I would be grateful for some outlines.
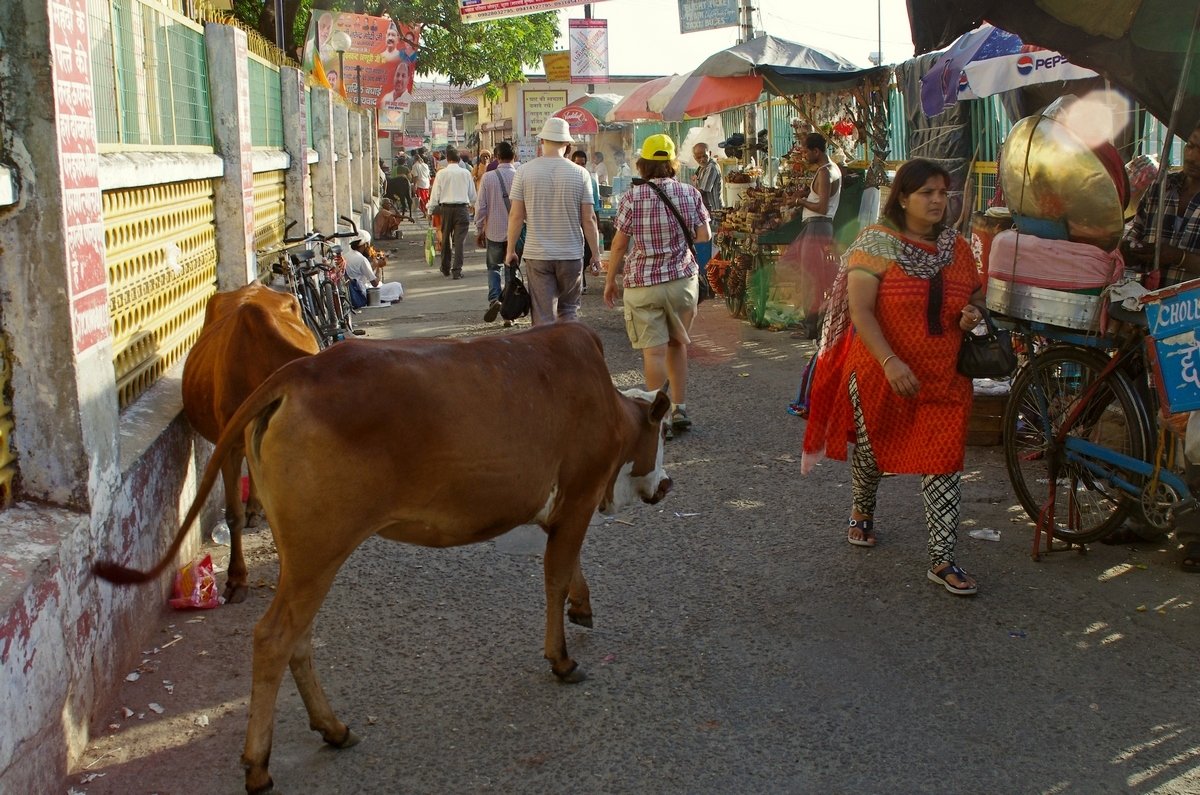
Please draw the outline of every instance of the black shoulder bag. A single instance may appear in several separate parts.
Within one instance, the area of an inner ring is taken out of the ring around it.
[[[662,189],[651,180],[636,180],[633,184],[644,184],[650,187],[661,199],[678,222],[685,238],[689,250],[696,259],[696,253],[694,239],[691,231],[688,227],[679,210]],[[711,291],[704,273],[700,272],[698,276],[698,295],[697,304],[711,297]]]

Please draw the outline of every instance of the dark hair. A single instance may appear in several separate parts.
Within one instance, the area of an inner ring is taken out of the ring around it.
[[[511,143],[507,141],[501,141],[495,145],[494,150],[495,155],[498,160],[506,162],[513,160],[515,154]]]
[[[447,160],[451,162],[458,162],[460,158],[457,149],[453,147],[447,147],[445,150],[445,156]]]
[[[822,152],[826,152],[827,143],[826,139],[822,134],[813,132],[808,134],[805,139],[805,148],[810,149],[816,149]]]
[[[571,155],[571,159],[574,161],[582,160],[582,163],[578,163],[581,165],[586,166],[588,159],[588,154],[584,151],[580,150],[575,152]]]
[[[605,158],[602,152],[598,151],[594,153],[594,158],[597,163],[603,162]]]
[[[640,175],[644,179],[667,178],[674,178],[676,175],[676,170],[673,161],[665,160],[649,160],[639,157],[636,162],[636,166]]]
[[[951,183],[950,173],[944,168],[929,160],[917,158],[906,162],[898,169],[892,183],[887,201],[880,216],[887,219],[898,229],[903,230],[905,223],[905,212],[900,202],[924,186],[929,179],[936,177],[943,178],[948,189]],[[935,226],[935,231],[939,231],[945,226],[945,218]]]

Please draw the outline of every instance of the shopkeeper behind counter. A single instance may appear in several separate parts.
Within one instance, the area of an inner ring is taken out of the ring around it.
[[[839,206],[842,175],[839,167],[830,160],[826,153],[827,141],[820,133],[809,133],[804,140],[805,158],[810,167],[815,167],[816,171],[810,190],[799,202],[802,209],[802,226],[797,237],[780,256],[780,264],[794,268],[798,275],[798,298],[808,338],[816,339],[819,334],[821,306],[832,285],[837,272],[837,258],[833,250],[833,219]]]

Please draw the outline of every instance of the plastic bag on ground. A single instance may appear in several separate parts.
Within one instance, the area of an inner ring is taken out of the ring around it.
[[[168,601],[171,607],[177,609],[212,609],[222,604],[223,600],[218,591],[211,555],[205,554],[182,567],[175,577],[172,598]]]

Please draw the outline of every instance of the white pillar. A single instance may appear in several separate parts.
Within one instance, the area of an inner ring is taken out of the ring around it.
[[[351,158],[349,138],[348,108],[341,102],[335,102],[333,108],[333,118],[332,133],[335,158],[334,167],[334,175],[337,215],[353,216],[351,184]],[[335,226],[324,229],[318,227],[319,231],[328,232],[335,231]],[[335,215],[334,224],[343,223]]]
[[[217,181],[214,193],[218,263],[217,274],[219,291],[238,289],[256,278],[254,252],[254,194],[246,32],[232,26],[208,22],[205,26],[205,39],[209,68],[209,87],[212,112],[215,150],[224,162],[224,176]]]
[[[351,202],[354,212],[346,214],[357,219],[362,216],[364,205],[363,197],[364,187],[364,156],[362,142],[362,114],[353,109],[348,109],[348,133],[350,157],[351,191]]]
[[[305,227],[312,212],[310,186],[311,180],[308,159],[307,113],[305,84],[303,74],[300,70],[289,67],[280,67],[284,147],[289,156],[289,166],[285,176],[285,191],[286,219],[289,224],[296,222],[291,231],[293,235],[308,231]]]
[[[328,232],[334,230],[338,213],[336,182],[334,131],[333,91],[314,86],[311,90],[311,105],[313,117],[313,144],[318,156],[317,162],[313,164],[311,173],[313,200],[313,229]]]

